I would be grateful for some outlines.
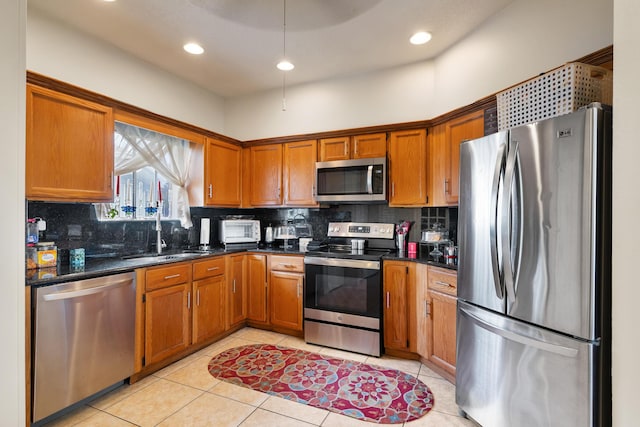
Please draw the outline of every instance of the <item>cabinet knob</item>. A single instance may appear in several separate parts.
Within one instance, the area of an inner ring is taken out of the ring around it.
[[[212,186],[212,184],[209,184],[208,189],[208,195],[210,199],[213,197]]]

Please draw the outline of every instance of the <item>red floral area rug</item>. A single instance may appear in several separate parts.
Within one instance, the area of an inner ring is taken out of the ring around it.
[[[432,393],[424,383],[411,375],[396,370],[321,355],[302,350],[278,346],[257,344],[233,348],[220,353],[209,362],[208,369],[212,376],[218,379],[280,397],[345,415],[362,420],[384,424],[400,423],[418,418],[426,414],[432,407],[434,402]]]

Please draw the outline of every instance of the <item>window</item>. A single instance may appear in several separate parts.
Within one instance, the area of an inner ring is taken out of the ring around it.
[[[120,220],[151,219],[156,217],[158,206],[160,206],[160,216],[165,219],[179,219],[184,228],[191,228],[188,193],[186,187],[189,177],[189,168],[191,153],[191,143],[186,140],[116,121],[114,140],[115,165],[114,178],[114,203],[96,205],[97,217],[102,220]]]

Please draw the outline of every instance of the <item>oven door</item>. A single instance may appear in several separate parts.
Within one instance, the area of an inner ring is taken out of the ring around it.
[[[305,257],[304,318],[310,320],[315,320],[371,329],[380,330],[382,289],[381,285],[380,262],[337,258]]]

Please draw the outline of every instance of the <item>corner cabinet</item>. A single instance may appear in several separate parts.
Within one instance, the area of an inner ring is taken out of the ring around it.
[[[264,324],[268,324],[268,313],[267,308],[268,298],[267,255],[252,254],[246,255],[247,265],[247,278],[246,276],[248,297],[247,320],[253,323]]]
[[[210,138],[206,138],[205,143],[205,180],[204,184],[205,198],[205,206],[239,207],[241,203],[242,190],[241,183],[242,155],[242,147]]]
[[[405,131],[395,132],[390,133],[388,158],[389,164],[389,207],[427,206],[427,156],[426,129]]]
[[[113,200],[113,145],[114,123],[113,112],[111,108],[34,85],[28,84],[26,98],[26,198],[33,200],[87,202],[107,202]]]
[[[399,350],[407,352],[416,352],[416,317],[414,300],[416,300],[415,281],[415,263],[403,261],[385,261],[383,265],[383,301],[384,345],[385,349]]]
[[[227,302],[228,311],[227,324],[227,329],[238,325],[245,321],[247,317],[247,293],[245,280],[246,256],[243,253],[239,254],[226,256],[227,295],[228,295]]]
[[[287,256],[273,255],[269,257],[270,267],[269,285],[270,289],[270,322],[272,326],[279,327],[299,332],[302,332],[303,326],[302,308],[303,304],[303,294],[304,272],[303,257],[299,256]]]

